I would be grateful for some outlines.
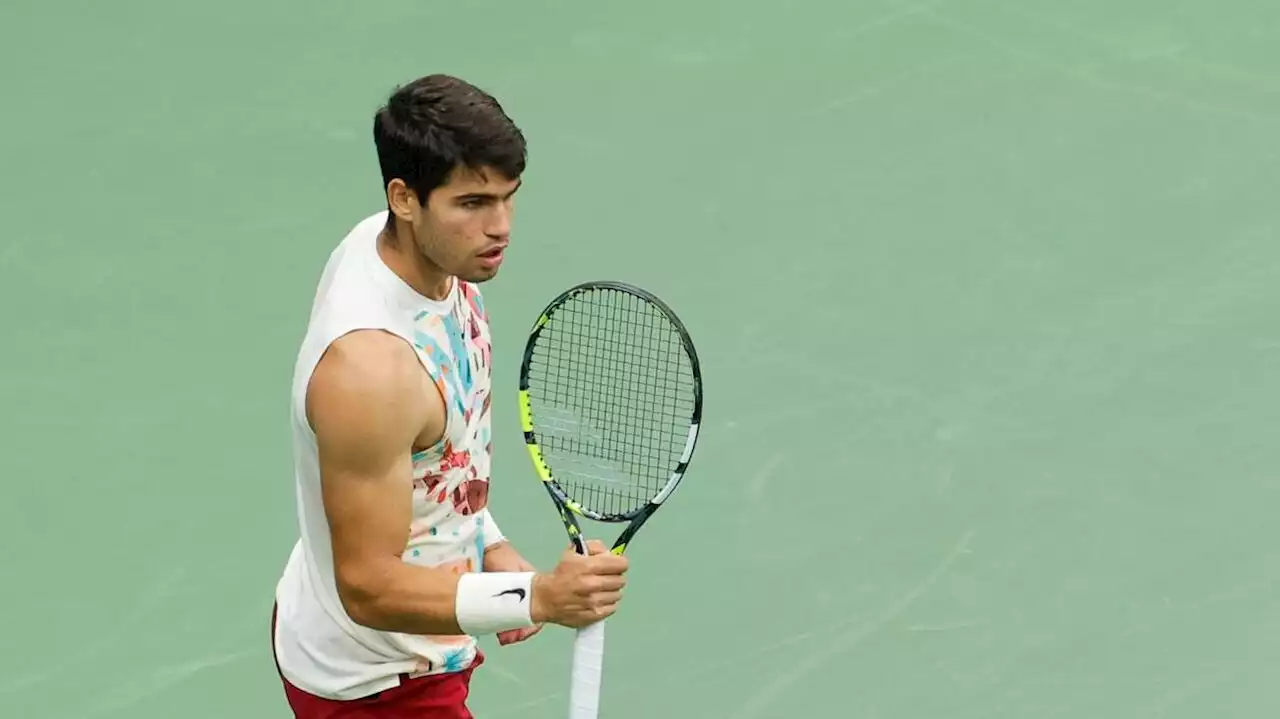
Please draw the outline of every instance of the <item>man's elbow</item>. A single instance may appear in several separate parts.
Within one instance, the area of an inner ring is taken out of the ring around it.
[[[384,631],[388,630],[382,599],[386,583],[384,574],[366,567],[353,568],[349,567],[337,567],[335,572],[337,593],[344,611],[353,622],[371,629]]]

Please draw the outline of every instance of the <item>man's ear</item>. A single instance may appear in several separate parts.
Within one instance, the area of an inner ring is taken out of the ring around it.
[[[387,201],[390,212],[396,217],[406,222],[412,223],[420,211],[421,205],[415,192],[405,184],[403,180],[397,178],[390,181],[387,186]]]

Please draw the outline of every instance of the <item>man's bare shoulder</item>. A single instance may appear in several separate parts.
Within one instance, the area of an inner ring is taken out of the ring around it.
[[[422,391],[423,371],[412,347],[402,338],[381,330],[361,330],[344,335],[329,346],[313,370],[306,394],[307,419],[318,433],[325,427],[341,428],[345,434],[358,427],[364,427],[370,432],[416,435],[425,422],[429,411],[427,394]]]

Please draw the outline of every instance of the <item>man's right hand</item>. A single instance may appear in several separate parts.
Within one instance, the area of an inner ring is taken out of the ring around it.
[[[587,542],[588,555],[583,556],[571,547],[563,554],[560,562],[550,574],[538,574],[534,579],[531,602],[532,618],[537,623],[548,622],[571,628],[579,628],[604,620],[616,612],[626,580],[624,576],[629,564],[626,557],[612,554],[605,545],[595,539]]]

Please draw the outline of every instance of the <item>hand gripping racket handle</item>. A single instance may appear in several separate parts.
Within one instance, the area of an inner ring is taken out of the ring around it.
[[[570,719],[597,719],[600,695],[604,644],[604,620],[578,630],[575,640],[571,683],[570,706]]]

